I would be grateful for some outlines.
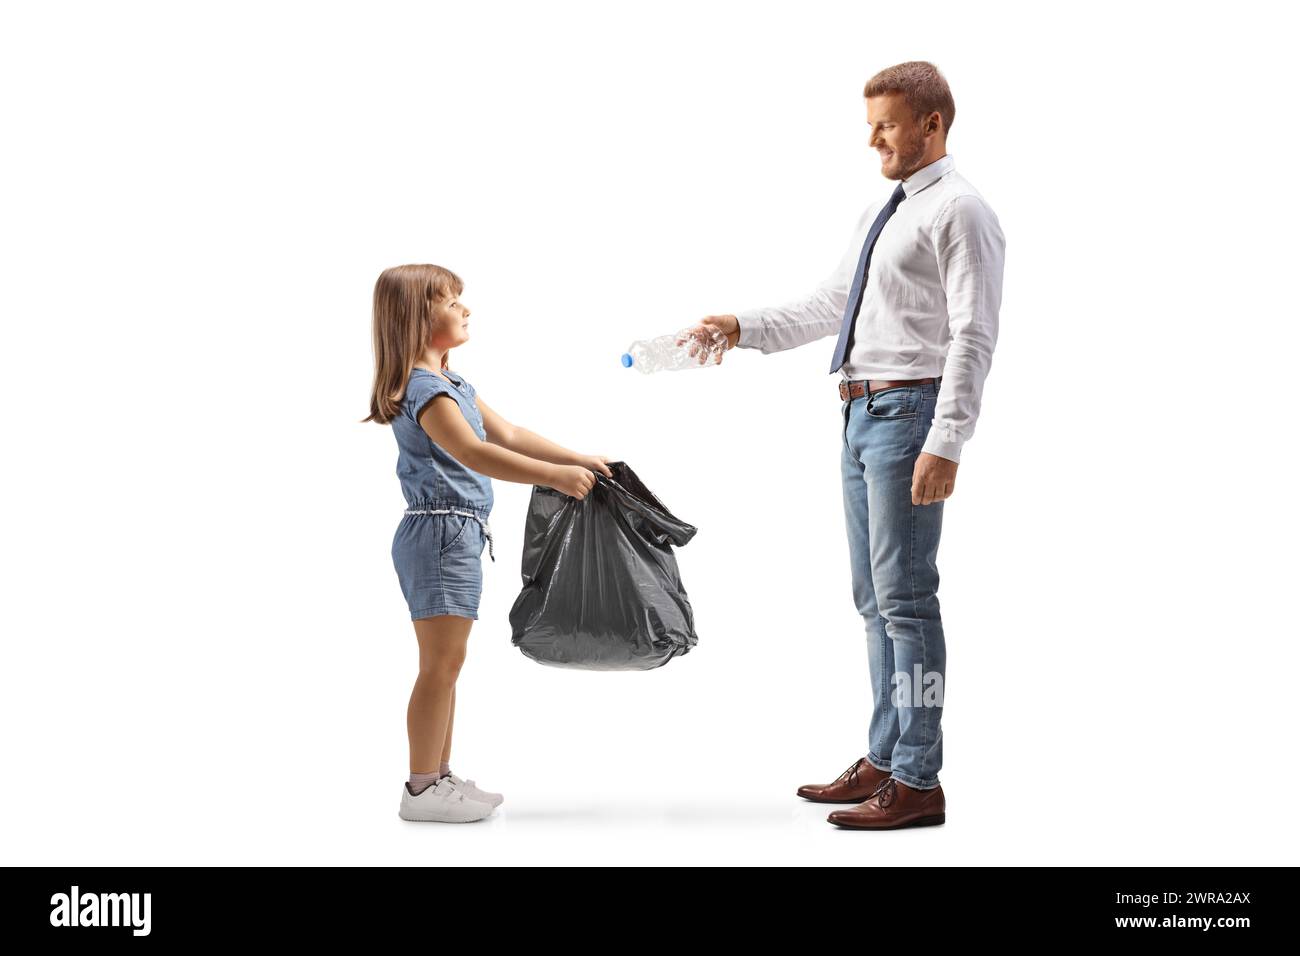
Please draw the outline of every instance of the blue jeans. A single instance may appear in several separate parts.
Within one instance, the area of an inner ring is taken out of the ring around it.
[[[936,788],[942,760],[942,706],[945,665],[945,644],[937,592],[939,577],[936,561],[944,502],[913,506],[911,497],[913,471],[933,418],[940,381],[889,388],[843,403],[842,483],[854,599],[866,625],[873,707],[869,728],[868,761],[908,786],[923,789]]]

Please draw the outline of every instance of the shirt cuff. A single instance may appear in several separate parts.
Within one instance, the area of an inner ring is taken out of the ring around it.
[[[927,435],[922,451],[956,462],[960,462],[960,454],[964,441],[956,437],[954,429],[950,426],[946,427],[941,422],[933,421]]]
[[[740,332],[735,348],[754,348],[759,346],[761,330],[760,314],[756,311],[752,310],[748,312],[737,313],[737,318]]]

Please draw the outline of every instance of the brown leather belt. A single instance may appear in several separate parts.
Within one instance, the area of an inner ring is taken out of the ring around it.
[[[936,381],[935,377],[921,378],[923,379],[890,381],[872,380],[857,380],[849,381],[841,380],[839,384],[839,393],[842,401],[864,396],[868,390],[873,393],[884,389],[902,386],[927,384]]]

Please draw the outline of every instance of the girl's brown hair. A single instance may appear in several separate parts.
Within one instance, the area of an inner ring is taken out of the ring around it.
[[[411,264],[393,267],[383,271],[376,282],[373,295],[373,343],[375,366],[370,415],[363,420],[388,425],[399,413],[407,381],[415,363],[424,356],[433,333],[433,307],[436,302],[463,294],[464,282],[450,270],[432,264]],[[441,368],[448,368],[448,356],[444,354]]]

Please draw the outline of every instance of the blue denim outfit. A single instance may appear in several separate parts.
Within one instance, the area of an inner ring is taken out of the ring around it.
[[[439,393],[452,396],[481,441],[487,439],[482,417],[474,400],[476,389],[459,374],[443,368],[448,380],[426,369],[414,368],[408,380],[399,416],[391,422],[398,447],[397,475],[408,506],[396,530],[391,549],[394,565],[413,620],[440,615],[453,615],[477,619],[482,587],[481,553],[486,542],[491,552],[491,532],[488,520],[493,503],[491,479],[465,467],[430,438],[417,421],[420,413]]]
[[[867,760],[911,788],[934,789],[942,762],[942,692],[945,669],[945,643],[937,594],[939,575],[936,562],[944,502],[913,506],[911,496],[913,471],[934,416],[941,378],[932,383],[889,388],[843,402],[842,484],[855,602],[866,623],[873,701]]]

